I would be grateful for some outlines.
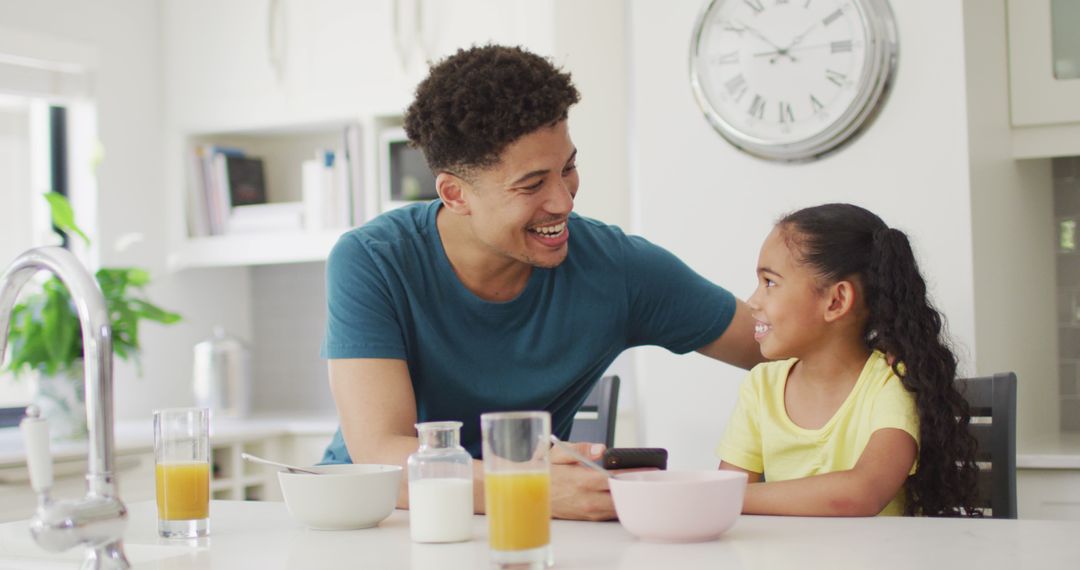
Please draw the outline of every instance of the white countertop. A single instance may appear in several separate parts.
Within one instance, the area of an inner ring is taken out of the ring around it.
[[[327,435],[327,442],[338,426],[337,416],[329,415],[259,414],[244,418],[211,418],[211,441],[215,443],[226,443],[251,439],[289,435]],[[152,417],[148,416],[145,420],[122,420],[115,423],[114,442],[117,454],[136,453],[153,450],[153,428]],[[17,428],[0,428],[0,468],[25,464],[25,452],[21,434]],[[60,461],[75,459],[86,459],[87,445],[85,441],[72,442],[52,442],[50,447],[54,460]]]
[[[720,540],[690,544],[659,544],[638,541],[616,522],[601,523],[553,521],[552,542],[557,569],[640,570],[703,568],[731,570],[797,568],[801,570],[947,568],[1011,569],[1016,568],[1080,568],[1080,522],[1017,520],[973,520],[883,517],[863,519],[743,516]],[[136,568],[262,569],[428,569],[449,570],[486,568],[488,564],[486,517],[474,517],[473,541],[453,544],[413,544],[408,537],[408,511],[396,511],[376,528],[351,531],[314,531],[303,528],[289,516],[284,503],[262,502],[213,501],[211,507],[211,537],[194,541],[170,541],[156,537],[156,511],[152,501],[132,504],[124,548]],[[0,568],[55,568],[37,563],[43,553],[29,538],[26,520],[0,525]],[[69,561],[73,569],[82,554],[74,550],[48,559]]]

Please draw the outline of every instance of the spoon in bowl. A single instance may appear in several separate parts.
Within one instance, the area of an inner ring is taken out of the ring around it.
[[[577,451],[574,447],[562,441],[556,436],[553,433],[550,437],[551,442],[565,452],[576,459],[584,465],[602,473],[606,476],[610,478],[615,475],[611,472]]]
[[[240,454],[242,459],[256,463],[259,463],[283,468],[293,473],[302,473],[307,474],[320,475],[321,473],[307,469],[273,461],[258,457],[245,452]]]

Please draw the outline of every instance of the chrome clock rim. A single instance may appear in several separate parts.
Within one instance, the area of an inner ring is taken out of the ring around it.
[[[857,7],[867,38],[867,54],[864,61],[865,72],[861,74],[855,100],[821,132],[797,141],[781,143],[770,141],[747,134],[724,119],[713,106],[700,77],[699,66],[703,64],[700,51],[703,32],[713,9],[727,0],[708,0],[698,14],[691,34],[689,65],[690,82],[695,101],[709,123],[724,139],[737,148],[758,158],[786,162],[805,162],[820,159],[843,148],[855,140],[874,122],[889,96],[897,73],[899,53],[897,28],[894,15],[888,0],[851,0]]]

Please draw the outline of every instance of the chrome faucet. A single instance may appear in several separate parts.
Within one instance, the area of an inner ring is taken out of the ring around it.
[[[40,546],[50,551],[62,551],[82,543],[88,549],[83,569],[126,569],[131,567],[124,554],[121,539],[127,522],[127,509],[118,497],[116,481],[113,477],[114,455],[112,372],[112,329],[104,297],[93,277],[68,250],[58,247],[44,247],[29,250],[18,256],[0,278],[0,362],[6,348],[11,314],[20,289],[39,270],[49,270],[68,288],[80,320],[84,351],[85,387],[89,437],[87,495],[79,500],[53,501],[49,494],[52,483],[52,467],[48,449],[47,425],[31,409],[22,424],[27,443],[27,462],[33,488],[39,495],[39,504],[30,524],[31,533]]]

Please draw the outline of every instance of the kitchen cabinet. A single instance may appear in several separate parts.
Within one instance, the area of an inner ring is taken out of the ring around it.
[[[523,0],[455,0],[451,2],[426,0],[412,0],[420,7],[419,24],[413,44],[430,60],[437,60],[452,54],[461,48],[490,43],[521,46],[537,53],[550,55],[553,44],[553,3],[549,1]],[[398,0],[406,4],[411,0]]]
[[[1013,138],[1014,156],[1021,158],[1080,155],[1080,43],[1075,31],[1080,28],[1080,4],[1072,0],[1007,0],[1010,107]]]
[[[155,498],[153,453],[140,452],[118,453],[115,458],[115,471],[124,502],[151,500]],[[24,465],[0,467],[0,522],[29,518],[36,509],[37,496],[30,486],[28,470]],[[86,475],[87,464],[85,459],[68,459],[54,462],[54,483],[51,494],[54,499],[75,499],[83,497],[86,492]]]
[[[274,469],[241,460],[240,453],[245,452],[264,457],[280,457],[279,437],[267,438],[260,437],[229,440],[223,443],[212,442],[211,457],[212,466],[211,497],[215,499],[258,500],[282,500]],[[126,503],[155,499],[155,477],[153,452],[118,453],[115,459],[121,499]],[[25,466],[0,467],[0,522],[28,518],[36,509],[37,497],[30,486],[28,473]],[[86,461],[82,459],[68,459],[54,462],[54,482],[52,497],[62,499],[77,499],[86,494]]]
[[[1019,518],[1027,519],[1072,520],[1080,521],[1080,469],[1046,469],[1026,468],[1019,469],[1017,477],[1018,509]]]
[[[212,469],[211,494],[213,499],[259,500],[281,500],[275,468],[243,461],[240,454],[244,452],[274,460],[303,465],[312,465],[318,462],[337,425],[333,416],[271,416],[211,419],[211,453]],[[115,470],[120,489],[120,497],[127,504],[155,499],[155,479],[151,422],[147,420],[118,422],[115,431]],[[38,499],[30,487],[21,434],[17,429],[0,430],[0,522],[28,518],[34,511]],[[85,444],[73,441],[54,442],[51,452],[54,458],[54,498],[72,499],[84,496],[86,489],[85,475],[86,469]]]
[[[224,3],[211,0],[168,0],[163,4],[165,97],[171,123],[186,131],[204,131],[264,127],[390,110],[400,113],[409,102],[416,83],[426,74],[426,62],[455,52],[458,48],[490,42],[528,46],[542,53],[551,52],[552,3],[523,0],[456,0],[452,2],[421,0],[235,0]]]
[[[325,450],[333,435],[333,432],[316,434],[296,434],[285,436],[280,440],[278,449],[280,453],[281,461],[298,466],[309,466],[317,464],[321,461]]]
[[[223,499],[242,500],[282,500],[276,476],[276,469],[264,465],[243,460],[241,454],[246,453],[265,458],[275,458],[281,455],[279,448],[280,438],[265,438],[242,439],[222,444],[212,444],[211,457],[212,478],[211,483],[211,498],[215,500]]]
[[[359,2],[347,0],[237,0],[223,3],[212,0],[173,0],[163,3],[165,100],[170,123],[183,130],[208,132],[235,129],[248,129],[300,123],[358,113],[360,109],[399,104],[407,98],[412,85],[397,59],[389,56],[394,50],[390,21],[390,3],[384,0]]]

